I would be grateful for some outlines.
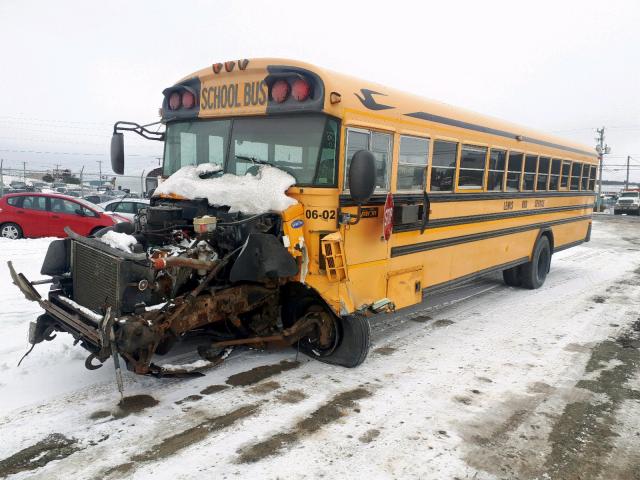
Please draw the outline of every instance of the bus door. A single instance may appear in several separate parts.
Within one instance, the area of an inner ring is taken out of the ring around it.
[[[370,204],[362,206],[361,218],[356,224],[346,226],[344,233],[344,240],[347,265],[354,265],[387,259],[388,255],[387,243],[383,237],[383,216],[384,200],[389,190],[391,173],[392,141],[394,135],[390,133],[361,129],[347,128],[345,177],[344,184],[345,192],[348,193],[347,173],[354,153],[360,150],[369,150],[374,154],[376,166],[376,188]],[[354,219],[357,213],[357,206],[343,208],[343,212],[350,213]]]

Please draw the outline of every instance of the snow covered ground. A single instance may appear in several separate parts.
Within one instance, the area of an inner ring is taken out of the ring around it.
[[[27,348],[27,325],[39,312],[38,306],[25,300],[9,280],[5,260],[10,260],[31,279],[36,279],[49,240],[0,241],[0,439],[0,474],[16,478],[352,478],[488,479],[501,478],[591,479],[640,478],[640,220],[597,215],[590,243],[555,254],[546,284],[537,291],[508,288],[493,276],[433,297],[426,303],[403,313],[372,321],[374,346],[368,360],[358,369],[345,369],[314,362],[291,351],[274,353],[234,352],[224,364],[195,379],[156,379],[125,374],[127,402],[120,408],[111,365],[92,372],[84,369],[85,353],[65,335],[37,346],[18,369],[16,363]],[[186,345],[164,361],[173,364],[197,361],[197,356]]]

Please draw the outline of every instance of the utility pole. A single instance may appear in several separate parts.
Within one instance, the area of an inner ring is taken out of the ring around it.
[[[625,190],[628,190],[629,188],[629,177],[630,163],[631,157],[629,156],[627,156],[626,175],[625,186]]]
[[[3,165],[4,159],[0,159],[0,196],[1,198],[4,194],[3,172]]]
[[[97,162],[99,165],[99,181],[102,182],[102,172],[101,167],[102,161],[97,161]]]
[[[26,161],[21,162],[23,163],[23,179],[26,183]]]
[[[84,187],[83,178],[84,164],[81,169],[79,177],[80,179],[80,183],[81,197],[84,197]]]
[[[55,164],[56,170],[55,168],[54,177],[54,181],[58,179],[59,179],[59,168],[61,164]]]
[[[610,153],[610,147],[606,145],[604,139],[605,128],[604,125],[601,129],[597,129],[598,138],[596,137],[597,144],[596,149],[599,159],[598,193],[596,201],[596,211],[600,211],[601,202],[602,184],[603,158],[604,154]]]

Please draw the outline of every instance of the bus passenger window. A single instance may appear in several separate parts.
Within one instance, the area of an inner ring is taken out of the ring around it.
[[[587,164],[583,164],[583,167],[581,181],[581,190],[585,191],[588,189],[589,169],[589,165]]]
[[[491,149],[490,153],[488,174],[487,181],[487,191],[502,191],[505,166],[506,162],[506,151],[504,150]]]
[[[389,187],[391,152],[391,134],[361,130],[349,129],[347,137],[347,151],[344,181],[344,190],[348,189],[348,171],[351,160],[356,152],[360,150],[370,150],[373,154],[375,158],[376,176],[376,191],[387,191]]]
[[[534,190],[536,180],[537,160],[537,156],[530,155],[526,155],[525,160],[523,184],[523,190],[531,191]]]
[[[559,177],[561,166],[561,161],[557,159],[552,159],[551,170],[549,184],[549,190],[558,190],[559,186]]]
[[[432,164],[430,183],[430,191],[452,191],[456,165],[457,150],[458,144],[454,142],[436,140],[433,147]]]
[[[376,190],[388,191],[390,184],[391,144],[392,136],[389,134],[377,132],[373,132],[371,139],[371,149],[376,161]]]
[[[507,191],[518,191],[520,187],[520,183],[522,168],[523,158],[523,154],[521,153],[510,152],[508,158],[507,187]]]
[[[397,181],[397,191],[404,191],[422,192],[425,187],[425,175],[427,163],[429,143],[428,139],[403,135],[400,138],[400,148]]]
[[[596,166],[592,166],[590,167],[589,176],[589,182],[588,189],[591,191],[595,191],[596,170]]]
[[[561,176],[560,185],[561,188],[567,188],[569,184],[569,177],[571,162],[567,161],[563,161],[562,164]]]
[[[538,172],[536,190],[541,191],[547,190],[548,173],[550,166],[550,159],[547,157],[540,157],[539,160]]]
[[[573,162],[571,170],[571,181],[570,179],[571,190],[579,190],[581,176],[582,168],[582,163]]]
[[[486,147],[463,145],[461,154],[459,175],[458,182],[459,189],[481,189],[483,188],[487,149]]]

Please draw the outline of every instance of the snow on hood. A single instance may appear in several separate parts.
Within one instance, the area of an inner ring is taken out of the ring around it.
[[[277,168],[266,165],[261,165],[258,172],[255,176],[250,174],[239,176],[232,174],[224,174],[220,176],[211,178],[200,178],[199,174],[219,171],[221,167],[210,164],[203,164],[196,166],[185,166],[176,172],[158,186],[155,191],[154,196],[172,194],[181,196],[189,199],[206,198],[210,205],[224,205],[230,207],[230,212],[240,212],[254,214],[276,211],[281,212],[296,204],[296,200],[286,195],[285,191],[296,182],[293,176]]]
[[[107,232],[101,237],[99,237],[99,240],[113,248],[118,249],[125,252],[131,253],[131,247],[137,243],[136,238],[132,236],[125,233],[116,232],[112,230]]]

